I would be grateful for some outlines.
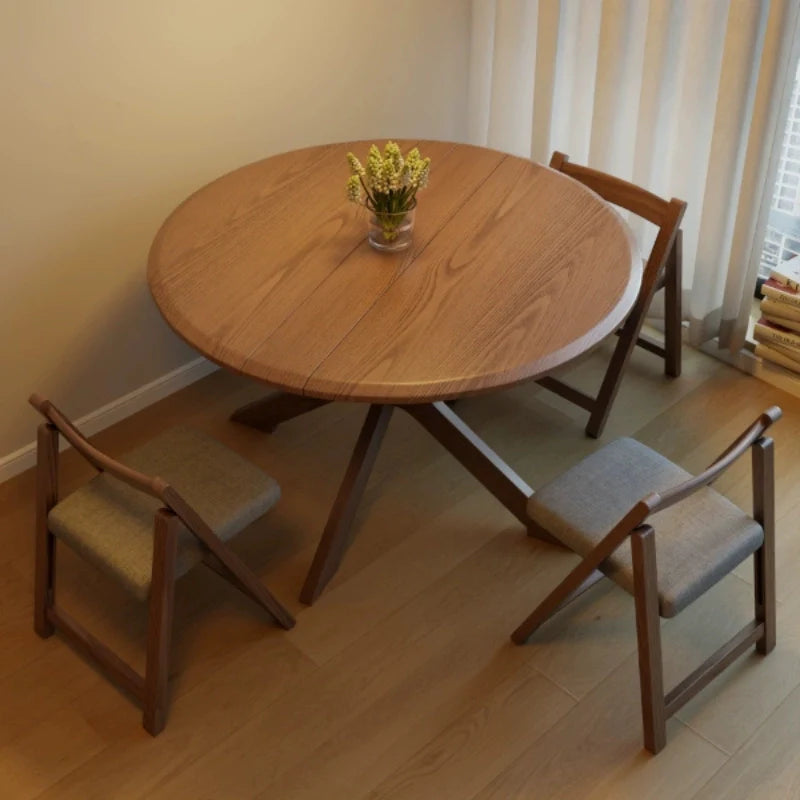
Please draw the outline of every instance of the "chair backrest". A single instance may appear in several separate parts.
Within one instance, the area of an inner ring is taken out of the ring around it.
[[[782,417],[782,409],[777,406],[772,406],[763,413],[713,462],[702,472],[669,490],[650,495],[642,501],[649,507],[649,515],[669,507],[680,501],[699,489],[710,484],[736,460],[752,446],[760,441],[769,427]]]
[[[259,580],[227,546],[205,520],[175,488],[160,478],[147,476],[122,464],[96,449],[67,417],[49,401],[34,393],[28,400],[48,421],[42,425],[56,430],[66,438],[74,448],[98,470],[109,474],[131,486],[160,500],[163,504],[205,548],[212,560],[209,565],[262,605],[285,629],[294,626],[294,618],[262,585]],[[157,521],[165,511],[160,508],[156,513],[156,533],[158,532]],[[57,447],[57,437],[52,437],[51,446]]]
[[[99,471],[107,473],[119,480],[161,501],[165,507],[177,515],[190,531],[217,556],[223,555],[230,560],[230,555],[221,554],[222,544],[210,526],[181,494],[165,480],[159,477],[149,476],[128,467],[95,448],[69,419],[54,404],[37,394],[32,394],[29,398],[30,404],[88,461]]]
[[[745,453],[752,446],[764,441],[764,434],[770,426],[781,418],[782,414],[780,407],[772,406],[763,413],[713,462],[701,473],[666,491],[652,493],[638,501],[613,529],[615,536],[611,538],[617,543],[609,549],[609,553],[627,536],[630,531],[644,523],[648,517],[679,502],[698,490],[710,484],[735,461]]]
[[[643,277],[636,308],[646,307],[656,289],[676,240],[687,203],[674,197],[668,201],[636,185],[595,169],[571,163],[566,154],[555,151],[551,158],[550,167],[581,182],[608,202],[625,209],[650,222],[659,229],[643,271]]]
[[[165,481],[157,477],[151,477],[132,469],[117,461],[95,448],[68,418],[48,400],[37,394],[32,394],[29,399],[30,403],[77,451],[99,471],[108,473],[116,478],[137,489],[157,498],[168,505],[165,494],[169,487]]]

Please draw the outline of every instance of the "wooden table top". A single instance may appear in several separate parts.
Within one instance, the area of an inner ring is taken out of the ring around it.
[[[581,354],[617,328],[633,305],[641,279],[641,260],[631,232],[613,208],[578,182],[535,163],[492,150],[443,142],[401,142],[404,151],[414,144],[433,159],[429,186],[420,192],[412,247],[395,255],[374,251],[366,240],[366,212],[345,200],[346,151],[366,156],[367,142],[335,144],[285,153],[238,169],[194,193],[169,216],[156,236],[149,255],[148,278],[153,297],[170,326],[193,347],[220,365],[293,393],[320,398],[393,403],[434,401],[481,392],[540,376]]]

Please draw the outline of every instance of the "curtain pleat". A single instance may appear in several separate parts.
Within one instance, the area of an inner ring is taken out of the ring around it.
[[[494,2],[473,0],[472,13],[468,93],[468,134],[471,142],[483,144],[488,144],[489,130],[489,115],[492,99],[491,95],[492,83],[492,60],[495,49],[495,32],[494,28],[495,6]]]
[[[549,125],[540,124],[538,120],[551,120],[553,111],[553,89],[557,59],[557,51],[560,5],[560,0],[538,0],[538,21],[536,55],[534,71],[534,94],[533,117],[531,122],[532,132],[530,143],[532,157],[539,161],[548,162],[552,151]]]
[[[492,62],[491,95],[489,122],[489,145],[496,146],[494,138],[500,130],[506,132],[504,140],[505,149],[524,150],[531,137],[533,94],[537,32],[537,3],[524,0],[512,0],[496,4],[494,24],[495,37],[510,43],[508,48],[495,48]]]
[[[564,151],[573,159],[640,184],[661,195],[680,197],[689,203],[684,223],[684,308],[690,322],[690,339],[696,344],[718,335],[723,345],[738,348],[742,343],[764,229],[772,153],[787,98],[784,89],[793,52],[799,0],[474,0],[470,78],[470,133],[472,141],[547,163],[553,149]],[[647,225],[634,226],[645,248],[649,245]]]
[[[746,149],[732,244],[731,264],[747,263],[750,271],[732,270],[725,286],[719,337],[720,344],[736,352],[744,344],[750,308],[741,299],[755,275],[766,230],[780,148],[793,85],[791,73],[800,58],[800,2],[796,0],[773,0],[773,5],[766,20],[764,37],[760,44],[760,67],[755,86],[749,138]]]
[[[560,143],[560,149],[570,153],[575,160],[585,162],[589,155],[597,73],[596,69],[602,6],[600,2],[585,3],[580,0],[562,0],[560,7],[552,108],[550,149],[556,149],[556,143]]]
[[[639,118],[643,84],[645,47],[648,15],[647,3],[636,0],[608,0],[605,4],[599,35],[597,77],[590,149],[588,159],[589,163],[603,163],[612,174],[632,176],[636,149],[637,127],[630,122]]]
[[[732,260],[732,249],[737,212],[737,200],[740,196],[748,136],[751,126],[758,71],[751,66],[759,62],[764,35],[766,19],[765,6],[759,3],[735,3],[731,9],[723,55],[706,175],[703,192],[698,198],[700,209],[695,260],[695,277],[689,299],[689,317],[694,327],[692,340],[703,341],[718,335],[723,317],[722,301],[727,280],[738,283],[741,299],[746,296],[749,305],[753,294],[753,282],[746,288],[738,276],[744,276],[748,270],[736,268],[748,262],[740,256]]]

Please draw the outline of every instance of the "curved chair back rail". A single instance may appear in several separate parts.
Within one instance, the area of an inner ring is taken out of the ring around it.
[[[659,231],[645,265],[639,299],[644,307],[640,309],[643,313],[649,305],[651,297],[662,277],[667,260],[675,242],[687,205],[685,201],[675,198],[667,200],[637,185],[592,168],[571,163],[567,154],[556,151],[551,158],[550,167],[563,173],[582,183],[610,203],[622,207],[657,226]],[[635,316],[639,301],[630,315]]]
[[[593,551],[584,558],[592,564],[589,574],[618,547],[636,529],[643,524],[650,516],[679,502],[705,486],[709,485],[755,444],[762,440],[767,429],[782,416],[782,409],[773,405],[764,412],[703,472],[666,491],[649,493],[630,508],[628,512],[613,526]]]
[[[556,151],[552,155],[549,167],[576,179],[603,197],[606,201],[624,208],[658,226],[662,223],[668,202],[659,196],[632,183],[592,168],[572,163],[566,154]]]
[[[94,447],[70,420],[50,401],[35,393],[29,397],[30,404],[55,427],[76,450],[99,471],[107,472],[123,482],[156,498],[167,504],[164,493],[168,486],[167,482],[157,477],[151,477],[132,469],[108,456]]]
[[[700,474],[665,492],[650,495],[642,500],[650,509],[650,514],[663,510],[684,499],[699,489],[712,483],[740,457],[762,438],[767,429],[781,418],[782,410],[776,406],[772,406],[763,413],[708,467]]]

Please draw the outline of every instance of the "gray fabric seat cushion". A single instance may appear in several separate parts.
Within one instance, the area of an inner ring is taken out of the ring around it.
[[[158,476],[170,483],[199,514],[222,540],[228,540],[269,510],[281,496],[278,484],[258,467],[202,432],[186,427],[178,427],[169,430],[121,458],[121,462],[152,477]],[[100,474],[60,502],[49,513],[48,521],[51,532],[97,566],[108,571],[141,600],[149,595],[152,563],[154,514],[163,503],[104,473]],[[203,551],[194,535],[183,529],[179,540],[176,574],[181,576],[202,559]]]
[[[586,555],[638,501],[650,493],[667,490],[690,478],[690,474],[646,446],[630,438],[621,438],[600,449],[536,492],[529,501],[528,512],[534,521],[579,555]],[[761,526],[727,499],[709,487],[705,487],[681,502],[650,517],[647,521],[655,530],[660,615],[671,618],[696,599],[761,546],[764,537]],[[633,593],[633,572],[630,542],[628,538],[601,567],[602,571],[629,592]]]

